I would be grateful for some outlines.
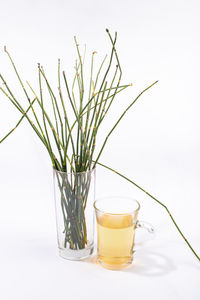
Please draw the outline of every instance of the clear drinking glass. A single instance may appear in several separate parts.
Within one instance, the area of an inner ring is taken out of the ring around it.
[[[98,261],[103,267],[114,270],[121,269],[132,263],[133,259],[135,232],[136,228],[141,227],[145,228],[148,232],[153,233],[154,231],[153,227],[149,224],[142,222],[138,221],[138,214],[140,207],[139,202],[135,200],[130,198],[116,197],[109,197],[96,200],[94,204],[95,211],[96,215],[97,225],[97,247]]]
[[[61,257],[72,260],[78,260],[86,257],[93,253],[94,243],[93,237],[94,233],[94,212],[93,205],[95,198],[95,169],[90,170],[90,171],[78,173],[69,173],[53,170],[54,176],[54,188],[56,212],[57,230],[57,234],[59,253]]]

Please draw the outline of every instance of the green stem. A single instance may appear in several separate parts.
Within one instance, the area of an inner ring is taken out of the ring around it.
[[[24,119],[25,115],[26,114],[27,114],[34,102],[35,102],[36,98],[31,102],[31,103],[28,108],[25,112],[25,113],[19,120],[15,126],[16,127],[12,128],[0,141],[0,145],[15,129],[20,125],[20,124],[23,119]]]
[[[40,72],[45,80],[50,96],[52,96],[55,103],[55,105],[58,115],[60,123],[61,130],[62,142],[64,146],[64,140],[63,125],[62,119],[58,105],[57,100],[48,81],[44,72],[44,69],[39,68]]]
[[[105,73],[102,81],[100,87],[99,92],[97,94],[97,99],[95,99],[95,103],[93,112],[89,127],[89,129],[92,128],[92,125],[95,117],[97,105],[100,93],[100,91],[102,91],[104,85],[109,72],[111,67],[114,53],[114,47],[116,42],[117,36],[115,33],[115,40],[114,40],[112,49],[109,62],[108,66]],[[90,140],[89,139],[90,134],[91,130],[88,130],[88,135],[87,133],[86,141]],[[93,97],[95,98],[95,93]],[[95,87],[94,85],[94,89],[95,91]]]
[[[105,139],[103,144],[101,148],[99,153],[95,162],[95,166],[98,161],[106,144],[109,137],[114,130],[117,126],[126,113],[133,105],[139,98],[141,95],[157,83],[159,81],[155,81],[155,82],[142,91],[134,100],[126,109],[122,114],[118,120],[110,131]]]
[[[145,193],[155,201],[163,207],[164,207],[178,231],[181,235],[182,237],[189,247],[198,260],[200,261],[200,258],[194,250],[191,245],[185,237],[175,221],[166,205],[161,202],[156,198],[153,196],[148,192],[142,188],[137,184],[133,181],[128,178],[117,171],[103,164],[98,162],[97,164],[98,164],[103,167],[117,174],[134,185],[139,189]]]
[[[40,94],[40,98],[42,109],[42,115],[44,127],[46,135],[47,141],[48,146],[51,152],[52,152],[51,144],[50,141],[48,131],[47,129],[45,116],[44,111],[43,97],[42,88],[41,78],[40,71],[40,64],[38,64],[38,72],[39,82]],[[62,159],[61,160],[62,162]]]

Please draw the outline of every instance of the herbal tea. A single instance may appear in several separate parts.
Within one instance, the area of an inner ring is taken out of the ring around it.
[[[113,269],[117,269],[121,267],[132,262],[132,255],[134,243],[135,227],[135,223],[132,215],[108,215],[104,214],[104,215],[98,217],[97,220],[98,242],[98,258],[101,263],[108,267],[110,266]]]

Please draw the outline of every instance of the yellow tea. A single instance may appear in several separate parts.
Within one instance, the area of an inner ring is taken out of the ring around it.
[[[134,221],[132,215],[108,215],[104,214],[104,215],[98,217],[97,220],[98,242],[98,257],[99,261],[109,268],[116,269],[122,268],[127,264],[132,262],[132,255],[134,243],[135,227]]]

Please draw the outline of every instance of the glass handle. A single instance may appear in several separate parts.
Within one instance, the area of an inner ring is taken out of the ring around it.
[[[150,233],[150,235],[146,234],[142,235],[142,238],[140,235],[139,241],[136,237],[135,247],[134,248],[134,252],[140,249],[144,244],[144,243],[148,242],[148,241],[153,239],[155,237],[154,233],[155,233],[154,227],[149,223],[142,221],[136,221],[135,227],[136,229],[138,228],[145,229],[147,233]],[[136,235],[137,237],[137,234]]]
[[[149,233],[154,234],[155,232],[155,231],[152,225],[146,222],[140,221],[136,221],[136,228],[142,228],[146,229]]]

